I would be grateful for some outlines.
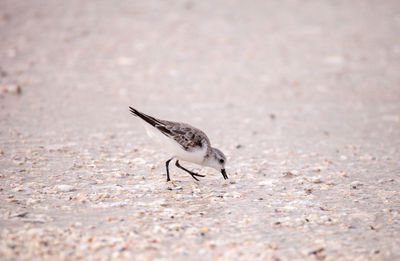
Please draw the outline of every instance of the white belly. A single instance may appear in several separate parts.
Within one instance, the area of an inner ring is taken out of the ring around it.
[[[148,125],[145,123],[144,125],[149,136],[154,139],[163,146],[163,148],[173,155],[177,159],[202,165],[207,148],[203,148],[198,150],[190,151],[190,152],[185,150],[173,139],[166,136],[153,127]]]

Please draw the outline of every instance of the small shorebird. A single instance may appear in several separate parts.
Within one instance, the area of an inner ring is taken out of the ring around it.
[[[177,159],[175,165],[179,168],[190,174],[194,179],[198,181],[198,177],[206,177],[204,176],[193,172],[183,167],[179,164],[179,160],[195,163],[204,166],[211,167],[221,172],[224,179],[228,179],[225,169],[226,157],[219,149],[211,147],[210,141],[204,132],[188,124],[157,119],[146,114],[142,113],[131,107],[129,107],[132,114],[140,118],[146,122],[145,127],[149,136],[158,139],[172,155],[172,157],[166,161],[167,181],[170,181],[169,170],[169,164],[172,159]]]

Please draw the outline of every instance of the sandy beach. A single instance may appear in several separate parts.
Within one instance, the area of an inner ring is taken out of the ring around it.
[[[44,1],[0,0],[0,260],[351,260],[400,260],[400,1],[319,1],[315,0],[253,1]],[[214,146],[221,149],[228,158],[226,182],[217,170],[182,162],[183,166],[205,176],[199,182],[172,164],[170,168],[172,182],[166,182],[165,161],[171,156],[148,137],[140,121],[129,113],[128,105],[161,119],[186,122],[205,131]]]

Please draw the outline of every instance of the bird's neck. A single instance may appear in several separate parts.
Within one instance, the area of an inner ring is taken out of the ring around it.
[[[205,166],[212,167],[213,163],[212,165],[212,160],[215,156],[215,153],[212,147],[210,147],[207,151],[205,157],[204,155],[203,165]]]

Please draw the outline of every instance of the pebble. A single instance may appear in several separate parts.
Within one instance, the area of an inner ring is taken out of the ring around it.
[[[354,181],[350,183],[350,187],[353,189],[357,189],[361,187],[363,184],[359,181]]]
[[[7,85],[4,85],[0,87],[1,92],[5,93],[9,93],[16,94],[18,95],[22,93],[22,90],[20,86],[15,84],[11,84]]]
[[[311,178],[311,182],[317,184],[322,183],[321,176],[316,176],[318,177],[313,177]]]
[[[270,186],[274,186],[273,181],[274,180],[269,179],[267,180],[265,180],[258,182],[258,185],[262,186],[266,186],[266,185]]]
[[[76,190],[74,186],[62,184],[60,185],[58,185],[55,187],[58,192],[69,192],[74,191]]]
[[[285,172],[284,171],[283,176],[286,178],[292,178],[296,176],[296,175],[289,171]]]
[[[383,179],[379,179],[378,182],[380,184],[382,184],[394,182],[394,179],[392,178],[381,178]]]

